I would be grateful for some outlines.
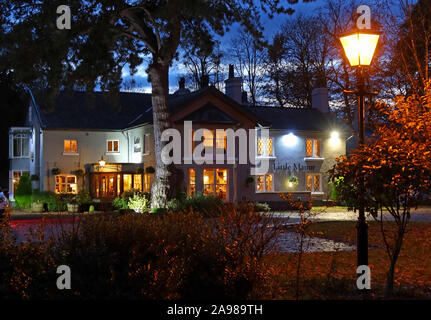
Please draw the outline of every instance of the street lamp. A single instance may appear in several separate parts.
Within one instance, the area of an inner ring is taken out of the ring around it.
[[[358,144],[363,145],[365,139],[364,114],[364,95],[376,93],[367,92],[364,83],[364,66],[368,66],[371,64],[380,34],[369,30],[358,30],[340,37],[340,41],[343,47],[346,56],[351,66],[357,68],[357,91],[344,91],[348,93],[353,93],[357,95],[359,100],[358,121]],[[364,179],[362,177],[359,187],[359,214],[356,226],[357,230],[357,262],[358,266],[363,265],[368,265],[368,226],[365,217],[364,193],[365,193]]]

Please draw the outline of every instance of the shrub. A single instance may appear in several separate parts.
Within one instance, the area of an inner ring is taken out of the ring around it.
[[[167,209],[175,212],[182,211],[187,211],[191,209],[196,212],[200,213],[207,217],[217,216],[220,212],[224,205],[223,201],[220,198],[210,195],[195,194],[194,196],[185,198],[184,200],[174,199],[170,200],[167,205]]]
[[[28,174],[24,174],[20,177],[19,182],[17,188],[14,194],[14,197],[17,204],[20,208],[25,208],[27,209],[31,207],[32,200],[31,195],[32,197],[32,189],[31,184],[30,177]]]
[[[17,243],[7,234],[8,226],[0,229],[0,292],[1,297],[32,299],[169,299],[245,299],[274,298],[274,289],[270,291],[267,284],[273,275],[263,260],[263,253],[270,248],[277,233],[274,223],[270,219],[254,213],[251,205],[227,205],[218,218],[207,220],[198,212],[169,212],[160,216],[128,214],[120,216],[102,214],[81,217],[78,225],[73,229],[60,233],[58,237],[47,241]],[[63,264],[73,266],[73,290],[57,290],[56,285],[56,267]]]
[[[112,203],[113,207],[119,210],[129,209],[128,208],[128,199],[130,198],[124,198],[118,197],[114,199]]]
[[[135,193],[132,198],[128,198],[128,208],[133,210],[137,213],[143,213],[148,211],[149,203],[149,201],[147,197],[138,193]]]
[[[89,204],[92,202],[92,198],[88,189],[84,188],[80,190],[76,196],[76,199],[78,204],[83,205]]]
[[[254,206],[254,211],[259,212],[269,212],[271,210],[270,206],[266,203],[261,203],[257,202],[253,204]]]

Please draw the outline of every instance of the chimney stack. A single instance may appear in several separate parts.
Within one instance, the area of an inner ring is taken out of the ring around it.
[[[209,76],[207,75],[203,75],[201,79],[201,88],[205,88],[208,87],[209,83]]]
[[[183,77],[181,77],[179,81],[179,89],[185,89],[185,78]]]
[[[174,92],[174,95],[177,96],[178,96],[190,93],[190,90],[186,89],[185,86],[185,79],[186,78],[182,77],[179,79],[178,86],[179,84],[179,89]]]
[[[321,88],[317,88],[313,89],[312,94],[312,108],[314,108],[318,110],[323,113],[328,113],[329,111],[328,93],[328,89],[325,87]]]
[[[235,77],[234,74],[234,65],[230,63],[229,68],[229,76],[227,80],[225,80],[225,94],[240,104],[242,103],[242,78],[240,77]]]

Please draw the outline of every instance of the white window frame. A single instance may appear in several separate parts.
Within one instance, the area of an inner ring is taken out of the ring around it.
[[[307,189],[307,175],[311,175],[312,177],[311,193],[314,194],[323,194],[322,183],[322,174],[320,173],[306,173],[305,178],[305,187],[306,191],[310,191],[308,190]],[[319,190],[315,190],[314,187],[314,182],[315,176],[320,176],[319,181]]]
[[[78,140],[76,139],[63,139],[63,155],[79,155],[78,148]],[[70,151],[65,151],[65,141],[76,141],[76,152]]]
[[[72,184],[67,182],[67,178],[72,177],[76,178],[75,179],[76,191],[75,193],[74,192],[70,193],[71,192],[65,192],[68,194],[76,194],[78,193],[78,184],[77,177],[76,175],[64,174],[59,174],[55,176],[55,188],[54,190],[56,194],[57,192],[57,185],[64,185],[66,188],[67,190],[67,185],[70,184]],[[64,183],[57,183],[57,177],[59,176],[64,176],[66,182]]]
[[[274,138],[272,137],[262,138],[261,136],[256,135],[255,144],[255,151],[256,157],[261,158],[277,158],[275,157]],[[263,139],[264,141],[263,150],[263,154],[259,155],[258,152],[258,143],[259,139]],[[268,140],[270,140],[272,141],[271,145],[272,149],[271,155],[269,154],[267,146],[268,146]]]
[[[274,177],[275,177],[273,173],[267,173],[265,174],[258,174],[256,175],[255,188],[255,192],[258,193],[270,193],[274,192]],[[258,176],[263,176],[264,178],[264,183],[263,188],[265,190],[258,190],[257,185],[258,187]],[[271,175],[272,176],[271,185],[271,190],[267,190],[266,185],[266,177],[267,175]]]
[[[305,141],[305,158],[315,158],[319,159],[322,158],[322,143],[321,139],[315,138],[306,138]],[[307,140],[312,140],[312,155],[310,156],[307,155],[307,144],[306,146]],[[317,144],[316,141],[320,142],[319,143],[320,149],[320,155],[316,155]]]
[[[10,157],[12,159],[17,159],[30,158],[30,142],[31,140],[29,135],[24,133],[12,133],[11,143],[11,147],[10,152],[11,152]],[[14,144],[15,146],[14,140],[17,139],[21,140],[20,146],[21,146],[20,154],[19,156],[15,156],[14,153]],[[27,139],[28,143],[27,155],[23,155],[23,145],[22,141]]]
[[[107,139],[106,144],[106,153],[111,154],[119,154],[120,152],[120,141],[117,139]],[[112,142],[112,146],[114,146],[114,142],[117,142],[118,146],[118,150],[116,151],[114,150],[110,151],[108,145],[109,147],[109,142]]]

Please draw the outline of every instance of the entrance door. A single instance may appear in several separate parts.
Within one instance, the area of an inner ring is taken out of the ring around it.
[[[116,195],[116,178],[115,180],[116,175],[112,174],[108,174],[110,175],[102,175],[101,178],[101,194],[102,198],[114,198]]]

